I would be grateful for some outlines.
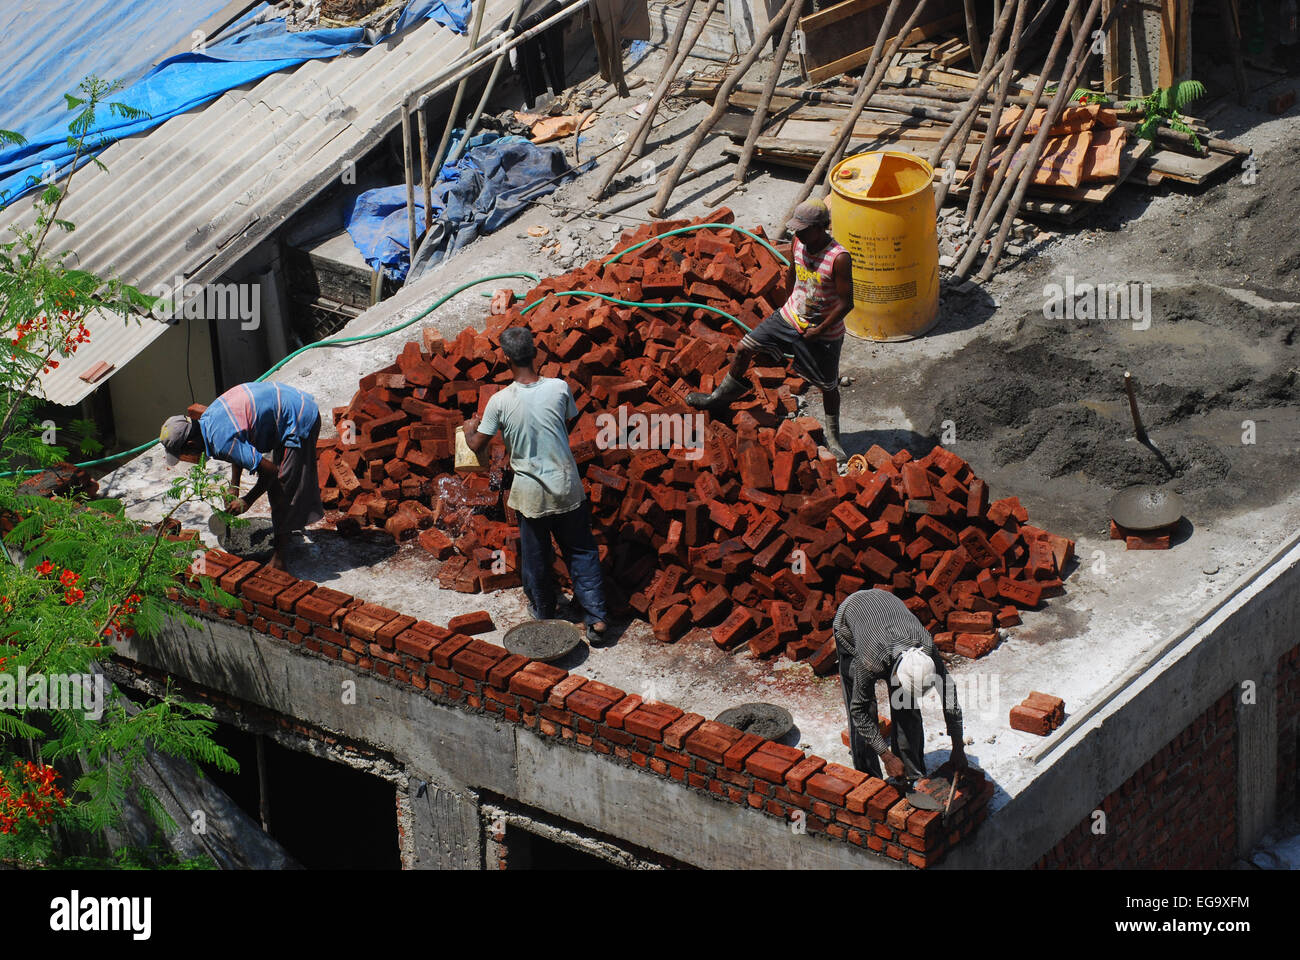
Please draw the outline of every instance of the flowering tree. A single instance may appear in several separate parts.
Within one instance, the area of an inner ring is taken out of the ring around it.
[[[90,341],[87,322],[93,312],[139,323],[155,300],[120,280],[74,268],[71,251],[49,253],[51,231],[72,232],[74,226],[59,214],[76,175],[104,144],[88,142],[97,110],[117,87],[91,77],[66,101],[74,115],[68,130],[75,157],[63,182],[42,184],[34,199],[32,222],[0,246],[0,524],[12,527],[0,542],[0,859],[25,865],[59,858],[56,830],[97,834],[117,820],[131,791],[165,829],[173,827],[154,795],[133,785],[133,770],[150,748],[231,771],[238,766],[212,739],[211,709],[171,694],[137,709],[110,695],[96,712],[55,702],[49,690],[70,691],[103,675],[97,662],[111,655],[113,639],[155,634],[181,610],[168,601],[168,591],[186,591],[229,606],[236,601],[194,575],[202,572],[200,544],[176,537],[174,515],[186,503],[205,502],[221,511],[226,484],[202,462],[173,481],[166,498],[171,507],[162,522],[147,528],[127,517],[120,502],[72,496],[36,497],[20,488],[22,476],[68,458],[48,422],[40,421],[40,379]],[[69,431],[82,451],[96,450],[89,423],[75,422]],[[24,697],[18,687],[35,677],[45,684],[42,698]],[[116,102],[105,106],[115,113],[133,117],[137,112]],[[22,144],[20,135],[0,130],[0,143]],[[65,759],[77,773],[69,784],[60,768]]]

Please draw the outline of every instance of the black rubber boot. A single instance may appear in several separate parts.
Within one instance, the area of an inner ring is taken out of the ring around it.
[[[749,386],[746,382],[736,379],[729,371],[722,381],[711,394],[696,392],[690,393],[685,400],[689,405],[698,409],[718,410],[727,407],[734,400],[748,391]]]
[[[825,445],[830,452],[836,457],[837,461],[843,462],[847,459],[847,455],[840,443],[839,436],[839,415],[833,416],[827,415],[825,419],[824,430]]]

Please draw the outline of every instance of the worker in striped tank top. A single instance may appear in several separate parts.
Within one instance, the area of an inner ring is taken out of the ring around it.
[[[686,402],[697,408],[720,414],[751,388],[744,378],[756,355],[762,353],[783,362],[788,354],[793,356],[794,366],[799,375],[822,391],[825,414],[824,431],[827,449],[841,462],[847,457],[839,438],[840,399],[839,388],[839,360],[845,332],[844,319],[853,307],[851,261],[849,253],[830,236],[830,212],[821,200],[799,203],[787,225],[794,237],[786,287],[790,291],[786,302],[741,339],[727,375],[711,394],[691,393]]]

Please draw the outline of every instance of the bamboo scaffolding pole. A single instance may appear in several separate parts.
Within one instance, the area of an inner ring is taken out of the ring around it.
[[[799,203],[803,202],[824,177],[831,164],[831,158],[842,150],[866,104],[883,78],[885,70],[897,47],[901,46],[927,0],[920,0],[909,21],[895,39],[897,43],[889,43],[890,32],[902,0],[891,0],[872,48],[872,52],[860,80],[843,127],[836,139],[826,149],[806,178],[796,196],[779,223],[772,225],[772,233],[778,237],[786,234],[786,223]],[[888,56],[881,56],[888,44]]]
[[[457,86],[437,149],[433,156],[437,169],[440,169],[447,150],[454,127],[470,78],[467,76],[462,78]],[[469,43],[471,53],[478,47],[482,19],[488,0],[478,0]],[[430,166],[425,151],[425,137],[422,131],[421,136],[422,162],[425,182],[429,181]],[[426,190],[426,230],[431,222],[431,212],[429,208],[429,196]],[[420,121],[423,129],[425,111],[421,104],[420,113]]]
[[[804,5],[805,0],[796,0],[790,11],[773,59],[771,70],[761,93],[759,103],[755,111],[733,178],[737,184],[743,183],[755,149],[756,142],[767,119],[773,94],[780,77],[795,28]]]
[[[956,155],[960,160],[965,149],[977,113],[981,106],[986,92],[999,72],[994,69],[999,65],[1013,65],[1017,51],[1011,47],[999,58],[998,51],[1014,10],[1009,2],[1004,8],[996,24],[980,68],[979,81],[954,122],[944,134],[928,158],[930,165],[937,168],[949,146],[956,140]],[[935,191],[935,212],[940,210],[950,189],[952,178],[942,177]]]
[[[688,6],[679,20],[669,44],[670,63],[664,71],[633,134],[629,136],[619,157],[609,164],[601,181],[590,197],[593,201],[601,199],[618,173],[633,156],[640,156],[661,103],[720,0],[712,0],[683,47],[682,40],[691,13],[694,9],[696,0],[689,0]]]
[[[661,217],[666,209],[668,201],[677,182],[701,144],[727,109],[731,91],[758,58],[772,37],[788,16],[790,9],[800,0],[787,0],[778,14],[770,20],[751,48],[720,86],[711,112],[695,130],[690,139],[678,155],[673,165],[663,179],[648,211],[649,215],[656,218]]]
[[[1012,158],[1015,154],[1046,86],[1048,78],[1054,68],[1063,42],[1070,29],[1070,19],[1081,0],[1070,0],[1069,7],[1061,19],[1028,103],[1019,118],[997,167],[976,221],[972,226],[972,235],[965,252],[955,271],[955,275],[963,277],[969,272],[992,219],[1000,205],[998,198]]]
[[[978,276],[982,282],[992,275],[1029,186],[1032,181],[1052,127],[1087,68],[1092,56],[1091,27],[1098,18],[1102,0],[1093,0],[1084,17],[1056,93],[1048,107],[1040,128],[1026,153],[1017,184],[1000,227]],[[1122,1],[1111,10],[1108,20],[1117,17],[1124,5]],[[1110,24],[1105,21],[1101,27],[1103,34]]]
[[[967,203],[966,222],[972,224],[984,183],[995,139],[995,135],[1010,87],[1016,54],[1019,49],[1024,18],[1028,0],[1015,0],[1017,7],[1008,48],[1009,56],[1004,60],[999,85],[988,120],[989,135],[982,142]]]

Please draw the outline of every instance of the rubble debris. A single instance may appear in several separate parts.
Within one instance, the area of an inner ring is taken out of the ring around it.
[[[507,466],[499,439],[488,448],[489,472],[462,477],[451,473],[455,429],[510,380],[498,348],[501,331],[526,322],[539,342],[539,373],[569,381],[579,414],[570,442],[585,479],[613,604],[647,619],[662,642],[673,642],[698,627],[723,649],[747,643],[758,657],[783,653],[826,675],[837,666],[830,624],[839,603],[852,591],[875,585],[901,596],[947,651],[977,658],[997,646],[997,628],[1018,623],[1018,610],[1060,593],[1075,544],[1028,524],[1028,513],[1014,496],[990,502],[989,490],[962,458],[938,446],[921,458],[872,446],[859,473],[841,477],[814,418],[796,416],[802,381],[780,366],[755,366],[748,375],[752,392],[733,405],[730,423],[708,418],[683,402],[691,390],[709,391],[724,373],[740,331],[719,310],[752,327],[783,301],[784,267],[768,249],[737,229],[713,228],[665,237],[665,233],[694,224],[734,222],[725,207],[696,220],[659,221],[623,235],[615,253],[628,252],[543,281],[480,332],[471,326],[449,341],[430,328],[402,349],[393,364],[363,378],[350,404],[333,410],[340,439],[321,441],[322,498],[344,534],[379,526],[400,542],[414,540],[444,563],[437,576],[442,587],[470,593],[518,586],[518,529],[502,498]],[[634,302],[696,302],[702,306],[646,309],[568,291]]]

